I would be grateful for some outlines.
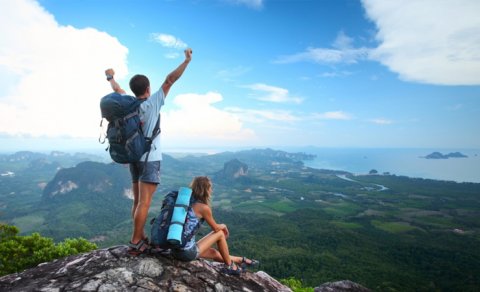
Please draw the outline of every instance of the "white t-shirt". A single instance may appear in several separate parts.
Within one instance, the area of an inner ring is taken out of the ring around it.
[[[164,104],[165,98],[165,94],[161,88],[149,97],[140,106],[140,118],[143,123],[142,128],[146,137],[151,137],[153,131],[158,119],[160,118],[160,112],[161,108]],[[161,145],[160,146],[161,137],[160,133],[153,141],[150,152],[149,156],[148,161],[158,161],[162,160]],[[142,157],[140,161],[145,161],[146,153]],[[161,130],[161,124],[160,127]]]

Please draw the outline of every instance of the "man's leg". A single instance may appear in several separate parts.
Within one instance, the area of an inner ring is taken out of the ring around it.
[[[157,188],[157,184],[144,182],[139,182],[139,197],[138,204],[133,215],[134,226],[134,230],[132,235],[131,242],[135,244],[144,238],[145,234],[144,233],[144,228],[148,214],[149,209],[153,195]]]
[[[133,182],[132,184],[133,202],[131,211],[132,221],[134,218],[135,212],[138,205],[139,199],[139,183],[137,182]]]
[[[140,192],[139,187],[139,182],[134,182],[133,184],[132,182],[133,201],[131,212],[132,220],[132,221],[135,225],[135,212],[136,212],[139,201],[139,196]],[[146,236],[143,232],[142,237],[142,239],[146,238]],[[135,228],[136,227],[132,228],[135,229]],[[132,235],[133,237],[133,232]]]

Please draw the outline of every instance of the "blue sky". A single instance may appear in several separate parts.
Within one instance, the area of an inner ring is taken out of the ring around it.
[[[183,60],[183,51],[187,46],[193,48],[193,59],[184,75],[171,90],[162,113],[162,143],[166,148],[185,147],[281,147],[285,146],[366,147],[480,148],[480,42],[480,1],[446,1],[262,0],[143,0],[139,1],[49,0],[0,0],[1,19],[0,24],[0,138],[4,141],[31,141],[30,147],[53,140],[52,148],[61,143],[77,146],[81,143],[98,149],[99,99],[109,91],[109,84],[104,80],[103,69],[114,67],[118,80],[127,90],[129,77],[139,73],[149,76],[153,87],[160,87],[166,75]]]

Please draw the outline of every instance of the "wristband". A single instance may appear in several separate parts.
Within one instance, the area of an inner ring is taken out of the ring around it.
[[[113,79],[113,75],[107,74],[106,77],[107,81],[111,81],[109,80]]]

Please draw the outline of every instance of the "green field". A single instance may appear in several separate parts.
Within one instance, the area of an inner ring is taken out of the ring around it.
[[[417,227],[413,226],[406,222],[381,222],[383,221],[372,220],[371,223],[373,226],[381,230],[392,233],[401,233],[417,229]]]

